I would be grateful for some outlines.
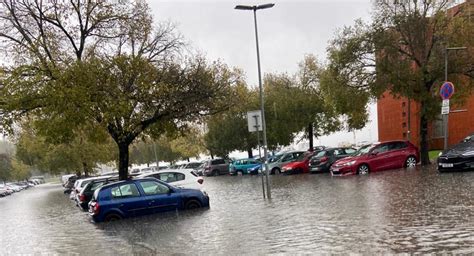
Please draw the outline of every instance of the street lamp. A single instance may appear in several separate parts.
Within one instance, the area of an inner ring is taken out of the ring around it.
[[[445,82],[448,82],[448,51],[464,50],[468,48],[466,47],[446,47],[445,50]],[[445,115],[444,122],[444,149],[445,151],[448,147],[448,127],[449,113]]]
[[[262,118],[263,141],[264,157],[264,167],[266,179],[267,189],[267,198],[271,199],[271,193],[269,183],[269,177],[268,179],[269,172],[267,164],[267,146],[266,125],[264,107],[264,101],[262,84],[261,75],[260,58],[259,49],[258,37],[257,24],[256,11],[262,9],[267,9],[274,6],[273,2],[268,4],[250,6],[244,5],[239,5],[235,6],[235,9],[240,10],[252,10],[254,14],[255,33],[256,41],[257,58],[258,70],[258,77],[260,96],[260,107]]]

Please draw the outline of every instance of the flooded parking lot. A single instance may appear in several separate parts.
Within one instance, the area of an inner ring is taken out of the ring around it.
[[[91,223],[86,213],[79,210],[67,196],[63,194],[61,185],[45,184],[0,200],[1,254],[29,253],[98,255],[127,254],[262,254],[281,253],[285,254],[304,253],[432,253],[437,252],[474,253],[474,172],[440,174],[433,170],[419,168],[410,170],[399,170],[374,173],[368,176],[332,177],[326,174],[314,175],[271,176],[273,200],[263,200],[260,179],[255,176],[232,177],[226,176],[205,178],[204,186],[211,199],[211,208],[205,210],[172,212],[99,225]]]

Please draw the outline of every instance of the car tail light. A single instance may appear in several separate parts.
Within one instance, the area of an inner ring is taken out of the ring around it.
[[[322,157],[320,160],[320,162],[324,162],[328,161],[328,157],[324,156],[326,157]]]
[[[80,194],[79,199],[82,203],[83,202],[87,199],[86,198],[84,194]]]
[[[93,207],[93,212],[95,215],[99,214],[99,211],[100,207],[98,202],[95,202],[94,206]]]
[[[203,184],[204,179],[200,178],[196,181],[200,184]]]

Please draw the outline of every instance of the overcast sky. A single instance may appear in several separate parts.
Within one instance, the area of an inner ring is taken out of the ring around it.
[[[328,42],[337,30],[345,25],[352,25],[355,19],[361,18],[365,20],[370,20],[371,1],[367,0],[339,1],[335,0],[291,1],[231,1],[227,0],[215,1],[175,1],[149,1],[156,21],[171,21],[194,49],[201,51],[211,60],[219,59],[231,66],[239,67],[246,73],[247,83],[251,86],[257,86],[258,80],[253,15],[252,11],[235,10],[234,6],[239,4],[246,5],[255,5],[267,3],[275,3],[274,8],[257,11],[257,16],[260,50],[262,73],[294,73],[306,54],[314,54],[323,62],[325,59]],[[364,130],[356,132],[356,141],[376,141],[378,137],[377,131],[376,106],[372,104],[369,108],[371,121]],[[335,134],[318,138],[316,144],[335,146],[342,141],[354,142],[354,133],[340,132]]]

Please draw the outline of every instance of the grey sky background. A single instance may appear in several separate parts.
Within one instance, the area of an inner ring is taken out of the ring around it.
[[[171,21],[190,44],[192,48],[203,53],[211,60],[219,59],[231,66],[239,67],[245,72],[248,85],[253,87],[258,85],[255,41],[253,15],[252,11],[235,10],[234,6],[239,4],[248,5],[255,5],[267,3],[275,3],[274,8],[257,11],[257,16],[262,73],[294,73],[306,54],[314,54],[324,63],[329,40],[334,36],[336,31],[346,25],[352,25],[355,19],[361,18],[369,21],[372,2],[368,0],[340,1],[321,0],[305,1],[231,1],[227,0],[219,1],[148,1],[152,10],[156,21]],[[378,140],[376,113],[376,107],[373,103],[368,109],[371,122],[363,129],[355,133],[356,141],[374,141]],[[342,142],[354,142],[354,133],[339,132],[334,134],[318,138],[316,144],[335,146]]]

